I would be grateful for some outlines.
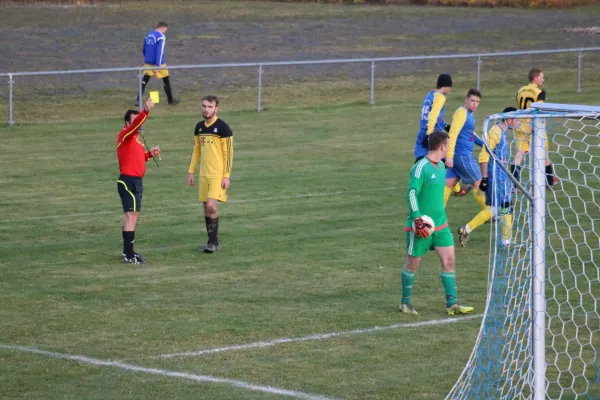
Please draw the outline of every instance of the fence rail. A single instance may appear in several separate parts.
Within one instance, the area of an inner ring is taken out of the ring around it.
[[[584,48],[576,48],[545,50],[533,50],[505,52],[459,54],[451,54],[420,56],[385,57],[373,58],[328,59],[316,60],[265,62],[206,64],[179,65],[157,68],[155,70],[199,69],[216,68],[249,67],[258,67],[257,111],[262,111],[262,78],[264,67],[336,64],[363,63],[370,63],[370,104],[375,104],[375,68],[377,63],[400,61],[414,61],[476,58],[477,89],[480,89],[481,67],[484,58],[545,54],[577,53],[577,92],[581,93],[581,72],[583,53],[588,52],[600,51],[600,47],[586,47]],[[8,101],[8,125],[14,125],[13,114],[13,91],[15,82],[14,78],[21,76],[40,76],[120,72],[129,72],[134,71],[138,72],[138,91],[141,96],[143,72],[148,67],[135,67],[66,70],[46,71],[0,72],[0,77],[8,77],[9,92]]]

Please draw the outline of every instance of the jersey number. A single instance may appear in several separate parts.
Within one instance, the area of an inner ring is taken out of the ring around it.
[[[428,116],[430,112],[430,108],[428,105],[424,105],[422,108],[421,116],[421,120],[428,120]]]
[[[524,110],[528,108],[529,108],[530,104],[535,101],[533,98],[529,97],[523,97],[525,98],[521,98],[518,105],[520,107],[518,108]]]

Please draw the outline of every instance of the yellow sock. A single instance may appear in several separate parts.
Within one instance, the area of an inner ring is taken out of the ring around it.
[[[461,189],[460,183],[457,183],[454,187],[453,189],[455,193],[460,193]]]
[[[445,185],[444,192],[444,207],[446,207],[448,200],[452,192],[452,189],[446,186]]]
[[[484,192],[477,188],[473,189],[473,194],[476,201],[479,205],[482,211],[488,208],[490,207],[485,204],[486,200],[485,192]]]
[[[502,228],[502,240],[503,242],[510,241],[511,232],[513,223],[513,215],[511,214],[505,214],[500,216],[500,221]]]
[[[467,232],[469,233],[473,231],[478,227],[483,224],[488,220],[491,218],[491,213],[489,207],[479,212],[466,226],[467,228]]]

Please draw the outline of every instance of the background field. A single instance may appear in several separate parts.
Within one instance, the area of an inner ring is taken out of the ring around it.
[[[421,315],[415,319],[397,313],[406,209],[404,197],[421,99],[440,70],[452,72],[456,87],[448,99],[448,119],[474,81],[474,63],[440,62],[383,70],[377,88],[377,105],[368,106],[367,70],[363,77],[338,69],[287,69],[274,76],[265,92],[266,112],[253,112],[255,91],[238,72],[172,75],[183,101],[178,108],[159,105],[144,129],[148,144],[164,148],[160,168],[149,162],[136,247],[150,262],[138,268],[120,264],[120,208],[116,188],[117,165],[113,147],[123,111],[133,105],[136,78],[103,77],[97,87],[92,78],[34,79],[19,83],[17,119],[22,125],[0,128],[0,254],[0,344],[26,346],[171,371],[208,375],[328,397],[356,399],[441,399],[456,381],[469,355],[478,331],[479,317],[446,325],[438,262],[433,255],[427,257],[416,279],[414,302]],[[548,18],[541,29],[544,33],[596,20],[599,8],[565,11],[469,10],[469,23],[464,23],[464,9],[404,7],[365,7],[227,2],[195,5],[176,3],[159,16],[152,7],[128,6],[74,9],[1,7],[12,16],[1,28],[0,43],[22,43],[22,47],[9,46],[0,70],[78,68],[98,63],[112,66],[137,64],[138,43],[155,19],[174,21],[168,48],[171,63],[183,63],[438,53],[447,51],[516,50],[541,46],[572,47],[590,45],[593,38],[559,34],[540,43],[545,35],[516,42],[523,34],[512,21],[516,18]],[[0,347],[0,398],[147,398],[274,399],[282,396],[235,387],[230,383],[203,383],[29,354]],[[221,208],[223,250],[211,257],[197,251],[205,241],[202,213],[195,190],[184,185],[194,129],[199,113],[197,98],[210,90],[223,96],[222,116],[234,129],[235,153],[231,202]],[[546,69],[551,101],[596,104],[599,86],[594,55],[586,55],[583,94],[575,94],[575,58],[511,59],[491,64],[482,81],[484,97],[477,121],[511,103],[516,89],[533,63]],[[481,312],[485,301],[489,237],[485,228],[471,239],[468,250],[457,249],[459,297]],[[430,321],[434,324],[358,333],[192,357],[156,358],[160,354],[186,352],[278,339]],[[456,227],[471,218],[475,203],[470,199],[450,199],[450,225]],[[52,31],[73,55],[61,57],[36,41]],[[445,42],[440,22],[465,28],[464,35]],[[33,16],[39,11],[45,22],[34,28]],[[312,36],[311,23],[322,27],[320,34]],[[181,35],[199,35],[184,45]],[[77,45],[89,52],[77,58]],[[96,48],[93,36],[105,44]]]

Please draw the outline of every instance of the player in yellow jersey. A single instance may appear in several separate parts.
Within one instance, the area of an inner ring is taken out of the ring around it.
[[[542,88],[545,80],[544,71],[535,68],[530,70],[528,76],[529,80],[529,84],[520,88],[516,94],[517,108],[521,110],[529,109],[532,102],[544,102],[546,99],[546,93]],[[530,144],[532,128],[532,119],[521,118],[519,126],[515,129],[515,137],[517,144],[517,152],[515,156],[515,164],[511,166],[513,174],[518,180],[520,177],[521,165],[524,157],[530,150]],[[553,167],[547,153],[546,158],[546,174],[548,188],[553,186],[559,181],[554,175]],[[546,151],[548,154],[548,139],[546,135]]]
[[[214,253],[219,248],[218,231],[219,222],[217,201],[227,203],[227,191],[230,186],[230,177],[232,168],[233,150],[232,132],[229,126],[222,120],[218,118],[219,101],[216,96],[209,95],[202,98],[202,111],[204,120],[197,124],[194,133],[194,146],[188,172],[188,185],[194,186],[194,175],[198,161],[200,161],[199,178],[199,200],[203,203],[206,226],[208,237],[208,242],[202,250],[206,253]]]

